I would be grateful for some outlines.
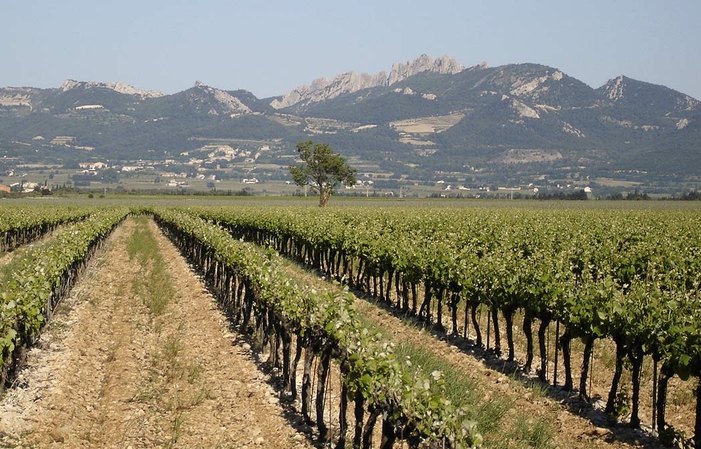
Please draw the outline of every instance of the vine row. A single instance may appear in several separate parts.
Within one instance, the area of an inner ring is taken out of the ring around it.
[[[271,364],[281,369],[285,390],[291,400],[299,398],[297,368],[301,360],[303,367],[301,386],[301,412],[305,421],[317,427],[321,442],[329,439],[329,427],[324,416],[327,405],[326,386],[332,360],[336,361],[343,379],[338,414],[339,432],[335,447],[343,448],[350,443],[355,448],[371,448],[373,431],[378,419],[382,416],[382,449],[391,448],[398,439],[406,441],[411,447],[427,446],[461,448],[480,446],[481,438],[469,417],[470,411],[450,403],[442,393],[443,385],[438,372],[426,375],[401,364],[393,354],[392,346],[371,333],[359,322],[349,293],[334,294],[329,291],[320,291],[296,281],[283,271],[280,257],[275,253],[234,239],[224,230],[195,216],[168,209],[158,209],[155,213],[157,222],[210,284],[222,307],[241,330],[256,337],[261,344],[269,348]],[[318,359],[316,392],[312,391],[312,367],[314,359]],[[350,432],[348,417],[351,413],[355,424]]]
[[[652,357],[655,367],[653,422],[659,432],[673,431],[665,415],[667,384],[675,374],[684,379],[701,376],[701,303],[698,292],[701,285],[701,218],[698,211],[546,210],[468,209],[369,209],[315,210],[304,208],[268,209],[263,208],[196,208],[189,212],[223,225],[233,236],[270,247],[384,301],[445,330],[444,315],[450,316],[450,334],[467,338],[470,323],[478,346],[483,346],[482,330],[476,317],[478,308],[487,308],[495,339],[493,351],[502,354],[500,320],[506,326],[507,360],[514,361],[514,318],[521,313],[527,349],[523,370],[531,371],[537,339],[540,358],[539,377],[545,382],[549,362],[545,334],[552,322],[563,329],[558,335],[556,356],[561,354],[565,372],[563,389],[574,390],[571,343],[578,338],[584,342],[578,392],[581,399],[588,400],[589,362],[596,340],[610,339],[616,344],[616,362],[605,410],[613,414],[626,359],[632,368],[632,406],[630,426],[640,427],[640,380],[644,358]],[[701,447],[701,413],[697,413],[695,432],[696,447]],[[701,410],[701,385],[697,391],[697,410]],[[464,316],[462,333],[457,322],[460,315]]]
[[[66,207],[52,208],[40,206],[42,207],[6,207],[0,208],[0,253],[13,250],[19,246],[34,241],[57,228],[61,224],[84,220],[90,213],[92,208],[76,207]]]
[[[21,361],[27,348],[36,341],[41,327],[51,316],[58,303],[68,292],[87,264],[89,260],[106,237],[126,216],[130,210],[123,208],[94,211],[90,217],[63,229],[49,241],[28,251],[20,262],[19,267],[6,275],[0,288],[0,388],[4,387]]]

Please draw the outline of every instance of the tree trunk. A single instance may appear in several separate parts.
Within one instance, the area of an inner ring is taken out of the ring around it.
[[[445,328],[442,322],[443,305],[444,293],[445,291],[443,287],[439,287],[437,293],[436,297],[437,305],[437,312],[436,329],[440,332],[445,332]]]
[[[409,284],[411,285],[412,299],[412,305],[411,314],[412,316],[416,316],[417,312],[417,307],[418,297],[417,292],[416,285],[413,281]]]
[[[451,309],[451,326],[452,330],[451,334],[454,338],[460,336],[457,319],[458,311],[459,296],[457,292],[452,292],[451,295],[450,305]]]
[[[324,415],[327,381],[329,370],[331,352],[328,348],[321,352],[317,372],[317,385],[315,403],[317,427],[319,431],[319,437],[320,441],[326,441],[328,434],[328,428],[324,421]]]
[[[355,278],[355,282],[353,283],[353,287],[355,288],[359,288],[362,284],[361,285],[363,266],[363,260],[364,259],[360,258],[358,264],[357,270]]]
[[[542,318],[539,326],[538,333],[539,344],[541,364],[538,374],[539,379],[543,382],[547,382],[547,364],[548,362],[547,357],[546,332],[551,321],[551,319],[548,315],[548,317]]]
[[[297,337],[296,340],[295,356],[290,369],[290,375],[289,390],[291,394],[291,400],[294,401],[297,399],[297,385],[296,383],[297,367],[301,358],[302,353],[304,346],[302,337]]]
[[[392,449],[395,441],[396,437],[393,424],[387,419],[387,416],[384,416],[382,424],[382,437],[380,447],[380,449]]]
[[[529,373],[532,369],[532,364],[534,356],[534,349],[532,329],[533,318],[529,310],[526,310],[524,317],[523,325],[523,329],[527,342],[527,349],[526,360],[524,366],[524,372]]]
[[[304,369],[302,384],[302,413],[306,424],[313,426],[314,422],[310,416],[311,400],[312,379],[311,381],[312,364],[315,356],[311,347],[305,348]]]
[[[377,420],[380,415],[380,410],[371,409],[369,410],[370,414],[366,423],[363,431],[362,446],[363,449],[372,449],[372,441],[373,431]]]
[[[562,349],[563,357],[563,363],[565,371],[565,383],[562,388],[566,391],[571,391],[573,388],[573,382],[571,364],[571,342],[572,338],[569,330],[565,330],[560,339],[560,345]]]
[[[342,380],[341,383],[341,387],[339,411],[339,437],[335,449],[345,449],[348,427],[347,415],[348,403],[348,388],[347,383]],[[344,358],[340,365],[340,370],[342,379],[346,378],[350,369],[350,364],[346,357]]]
[[[426,282],[424,292],[424,300],[421,306],[418,314],[419,318],[425,318],[426,321],[430,323],[431,321],[430,303],[432,299],[432,288]]]
[[[515,311],[509,308],[502,311],[505,321],[507,337],[508,355],[507,362],[513,362],[515,358],[515,348],[513,332],[513,317]]]
[[[496,306],[492,308],[491,312],[494,328],[494,351],[497,356],[501,356],[502,352],[501,351],[501,341],[499,325],[498,320],[498,309]]]
[[[478,320],[477,319],[477,312],[478,304],[476,301],[472,303],[471,310],[471,317],[476,336],[476,346],[481,348],[483,345],[481,332]]]
[[[612,414],[616,411],[615,408],[616,397],[618,392],[618,387],[623,369],[623,359],[627,353],[627,348],[622,338],[614,338],[616,345],[616,359],[615,370],[610,391],[609,392],[606,406],[605,413]]]
[[[660,376],[658,382],[658,389],[656,405],[657,413],[657,429],[658,433],[663,431],[666,426],[666,403],[668,387],[668,383],[674,374],[672,366],[666,362],[663,362],[660,371]]]
[[[365,400],[359,388],[356,392],[354,400],[354,413],[355,423],[353,445],[353,449],[361,449],[362,440],[363,432],[363,426],[365,409],[364,406]]]
[[[320,198],[319,207],[325,207],[327,204],[329,200],[331,193],[331,189],[329,188],[320,188]]]
[[[278,323],[279,331],[282,339],[283,365],[283,379],[284,387],[285,391],[290,391],[290,375],[291,353],[291,334],[283,323]]]
[[[579,398],[586,401],[589,401],[587,382],[588,381],[590,364],[595,338],[592,334],[586,338],[585,342],[580,380],[579,394]]]
[[[406,292],[406,284],[403,280],[400,284],[400,274],[398,270],[395,274],[395,291],[397,302],[397,309],[405,311],[408,309],[408,304]]]
[[[629,358],[632,364],[632,407],[630,423],[630,427],[635,428],[640,428],[639,407],[639,402],[641,374],[644,354],[641,345],[636,344],[629,349]]]
[[[701,447],[701,382],[697,385],[696,392],[696,411],[694,443],[694,447],[699,448]]]
[[[394,277],[394,270],[389,268],[388,272],[386,290],[386,295],[385,302],[391,306],[392,304],[392,300],[391,296],[392,290],[392,281]]]

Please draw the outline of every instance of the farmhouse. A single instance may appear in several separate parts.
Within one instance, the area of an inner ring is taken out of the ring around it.
[[[83,163],[79,163],[80,168],[90,170],[99,170],[108,168],[108,164],[101,162],[85,162]]]
[[[76,141],[76,137],[72,136],[57,136],[49,142],[53,145],[60,145],[69,146],[69,144],[74,142]]]
[[[82,105],[84,106],[79,106],[75,108],[76,111],[81,110],[100,109],[105,109],[103,105]]]

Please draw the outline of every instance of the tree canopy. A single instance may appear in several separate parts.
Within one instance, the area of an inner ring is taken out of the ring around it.
[[[351,186],[356,182],[356,169],[350,167],[342,156],[334,152],[330,145],[323,143],[315,143],[311,141],[302,141],[297,143],[296,148],[303,163],[299,165],[290,165],[290,171],[295,183],[300,187],[309,186],[319,195],[319,207],[325,207],[334,189],[341,184]]]

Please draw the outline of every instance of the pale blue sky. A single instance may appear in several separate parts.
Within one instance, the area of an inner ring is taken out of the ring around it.
[[[701,100],[701,0],[595,0],[563,1],[504,0],[482,1],[450,0],[359,0],[348,2],[310,1],[128,0],[107,2],[96,0],[5,0],[0,13],[0,86],[58,87],[68,78],[86,81],[125,82],[137,88],[172,93],[190,88],[196,80],[227,90],[247,89],[260,98],[282,94],[315,78],[350,71],[373,73],[390,70],[392,62],[405,62],[426,53],[434,57],[448,54],[467,67],[485,61],[491,66],[529,61],[555,67],[595,88],[620,74],[656,84],[663,84]]]

